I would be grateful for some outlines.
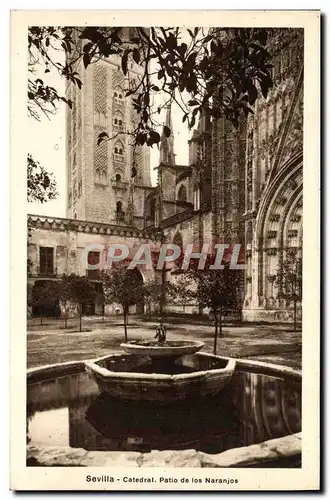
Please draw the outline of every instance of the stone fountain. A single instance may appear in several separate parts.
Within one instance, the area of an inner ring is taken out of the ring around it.
[[[166,328],[162,324],[157,327],[155,340],[147,340],[131,341],[120,345],[127,354],[113,354],[91,361],[85,362],[86,371],[95,378],[101,391],[105,391],[112,396],[127,400],[157,401],[166,403],[191,397],[211,395],[217,394],[229,381],[235,369],[236,360],[232,359],[226,360],[199,352],[205,344],[190,340],[166,340]]]

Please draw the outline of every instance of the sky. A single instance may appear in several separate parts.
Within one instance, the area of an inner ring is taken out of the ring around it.
[[[27,144],[29,144],[29,150],[25,153],[31,153],[34,159],[40,162],[47,171],[53,173],[56,179],[59,194],[56,199],[45,203],[28,203],[27,206],[28,213],[33,214],[62,217],[66,217],[66,168],[65,153],[66,149],[65,104],[61,103],[57,113],[52,116],[50,120],[46,117],[42,117],[40,122],[33,118],[29,117],[27,124]],[[173,106],[172,111],[172,118],[174,133],[174,144],[177,164],[183,165],[188,164],[188,146],[187,142],[191,134],[189,132],[186,124],[182,123],[182,115],[178,107]],[[150,151],[150,169],[152,186],[156,184],[156,173],[153,169],[159,164],[159,150],[155,144]],[[48,77],[50,83],[64,96],[65,80],[56,74],[55,74]],[[165,120],[165,112],[159,116],[161,122]]]

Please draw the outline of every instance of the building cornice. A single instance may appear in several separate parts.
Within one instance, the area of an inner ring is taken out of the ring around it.
[[[119,236],[127,238],[135,238],[155,240],[160,240],[162,232],[160,229],[141,230],[131,226],[118,225],[101,223],[56,217],[42,216],[40,215],[28,214],[27,219],[28,228],[42,229],[54,231],[72,231],[93,234]]]

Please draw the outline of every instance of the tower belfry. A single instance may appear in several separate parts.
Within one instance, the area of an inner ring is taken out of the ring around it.
[[[111,55],[92,64],[86,69],[78,67],[83,84],[81,89],[70,83],[66,91],[67,97],[73,102],[72,109],[67,109],[67,184],[68,188],[67,203],[67,216],[71,218],[109,224],[132,225],[139,227],[143,226],[145,191],[151,190],[149,148],[145,146],[133,147],[131,133],[136,127],[139,118],[133,107],[131,98],[125,96],[128,84],[127,78],[139,79],[145,68],[131,59],[129,63],[128,78],[122,73],[120,57]],[[134,29],[123,28],[122,36],[125,40],[134,35]],[[134,179],[134,198],[132,194],[132,165],[136,171]],[[98,142],[101,133],[108,134],[109,140]]]
[[[165,126],[169,128],[171,132],[169,137],[165,137],[164,130],[161,137],[160,148],[160,164],[170,165],[171,166],[175,166],[174,142],[173,128],[171,112],[171,106],[169,105],[166,111]]]

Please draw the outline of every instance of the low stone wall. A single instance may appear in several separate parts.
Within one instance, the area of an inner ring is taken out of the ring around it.
[[[27,464],[37,466],[76,466],[91,467],[95,466],[112,467],[171,467],[216,468],[239,467],[267,467],[274,462],[277,466],[281,466],[281,462],[286,463],[290,462],[294,465],[299,465],[301,457],[301,432],[287,436],[244,447],[231,449],[218,454],[209,454],[195,450],[173,451],[160,451],[154,450],[148,453],[126,452],[87,451],[81,448],[59,447],[51,447],[41,448],[34,446],[28,446],[27,453]]]
[[[242,321],[254,322],[285,323],[293,323],[293,309],[265,309],[261,308],[249,309],[247,308],[242,310]],[[302,319],[301,310],[297,310],[297,322],[299,323]]]

